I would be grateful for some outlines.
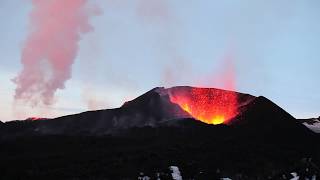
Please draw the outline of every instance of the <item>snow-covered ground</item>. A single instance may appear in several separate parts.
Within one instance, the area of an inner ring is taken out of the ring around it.
[[[145,173],[141,172],[140,173],[140,177],[139,175],[138,180],[150,180],[150,177],[143,174]]]
[[[312,123],[306,122],[303,123],[304,125],[313,131],[317,133],[320,133],[320,120],[318,119],[312,119]]]
[[[294,177],[289,180],[299,180],[299,177],[297,173],[296,172],[292,172],[291,175]]]
[[[179,168],[176,166],[170,166],[170,170],[172,171],[172,175],[171,173],[173,180],[182,180],[182,178]]]

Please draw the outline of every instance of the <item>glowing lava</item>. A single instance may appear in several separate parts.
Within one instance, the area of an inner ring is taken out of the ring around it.
[[[26,119],[29,120],[34,121],[39,120],[45,120],[47,118],[35,117],[30,117]]]
[[[180,91],[174,91],[170,92],[170,100],[174,103],[178,104],[182,109],[190,114],[194,118],[206,123],[211,124],[227,124],[229,120],[233,117],[238,114],[237,105],[238,105],[237,100],[237,94],[234,92],[215,89],[209,88],[192,88],[182,92]]]

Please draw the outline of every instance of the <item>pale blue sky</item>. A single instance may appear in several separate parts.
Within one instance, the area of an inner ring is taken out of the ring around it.
[[[15,86],[11,81],[21,69],[20,59],[22,47],[30,29],[28,14],[33,6],[29,0],[0,0],[0,83],[0,120],[8,120],[38,115],[52,117],[84,111],[89,109],[118,107],[126,100],[131,99],[156,86],[190,85],[197,86],[220,86],[204,79],[219,77],[223,68],[224,57],[231,52],[236,70],[236,80],[237,90],[255,95],[263,95],[275,102],[296,117],[314,117],[320,115],[320,70],[320,0],[227,0],[223,1],[207,0],[167,0],[167,9],[169,13],[169,18],[149,17],[142,17],[137,14],[137,0],[93,0],[89,3],[98,5],[104,14],[90,19],[95,31],[83,36],[77,58],[73,67],[72,78],[66,84],[66,89],[59,91],[56,95],[56,103],[51,107],[30,108],[23,104],[13,105],[13,97]],[[173,79],[166,81],[165,72],[171,71]]]

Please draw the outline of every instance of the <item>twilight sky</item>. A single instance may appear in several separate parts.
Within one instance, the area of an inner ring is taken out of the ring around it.
[[[24,47],[33,28],[30,13],[34,10],[36,0],[0,0],[0,83],[0,120],[5,121],[16,119],[24,119],[31,116],[54,117],[90,110],[118,107],[124,102],[144,93],[154,87],[161,86],[168,87],[178,85],[205,86],[225,88],[220,81],[225,78],[231,62],[236,84],[236,90],[258,96],[262,95],[272,100],[294,116],[299,118],[316,117],[320,115],[320,51],[320,2],[316,0],[254,0],[227,0],[223,1],[213,0],[91,0],[87,2],[86,7],[95,9],[100,12],[87,18],[92,30],[80,35],[79,40],[74,45],[79,45],[74,58],[74,62],[71,67],[71,78],[65,81],[65,89],[58,89],[55,94],[50,105],[40,104],[33,106],[29,103],[15,101],[14,96],[17,85],[12,81],[21,71],[23,67],[21,63]],[[48,36],[48,40],[53,39],[54,35]],[[61,46],[70,46],[62,42]],[[55,34],[54,30],[50,29],[51,34]],[[53,41],[46,41],[50,46]],[[64,10],[69,10],[67,5]]]

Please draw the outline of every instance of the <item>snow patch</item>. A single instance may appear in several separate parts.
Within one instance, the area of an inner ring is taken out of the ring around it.
[[[299,180],[299,177],[297,173],[295,172],[291,172],[293,173],[289,173],[294,177],[289,180]]]
[[[320,120],[316,119],[314,119],[314,122],[312,124],[305,122],[302,124],[304,125],[313,131],[317,133],[320,133]]]
[[[140,172],[140,177],[139,175],[138,180],[149,180],[152,179],[148,176],[145,176],[143,172]]]
[[[172,175],[173,180],[182,180],[182,178],[179,168],[176,166],[170,166],[170,170],[172,171],[171,175]]]

